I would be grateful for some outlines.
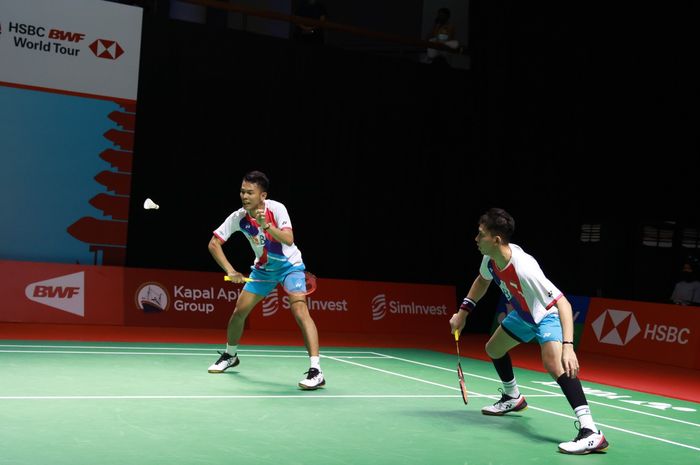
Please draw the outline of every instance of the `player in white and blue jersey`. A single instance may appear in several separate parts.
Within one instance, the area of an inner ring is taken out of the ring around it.
[[[243,332],[245,320],[254,307],[280,283],[287,290],[298,289],[300,284],[305,282],[303,261],[301,253],[295,244],[291,221],[286,208],[282,203],[267,198],[269,180],[263,172],[253,171],[244,176],[240,190],[242,208],[234,212],[214,231],[208,247],[214,259],[233,283],[243,283],[246,276],[235,270],[225,255],[222,245],[236,232],[242,232],[254,251],[255,257],[249,278],[262,281],[246,282],[237,301],[227,329],[227,347],[216,362],[209,367],[209,373],[220,373],[241,363],[237,353],[238,343]],[[305,295],[289,293],[291,311],[301,329],[310,359],[310,367],[305,377],[298,384],[301,389],[313,390],[325,385],[325,380],[320,366],[318,332],[309,312]]]
[[[501,323],[487,343],[486,352],[492,360],[503,385],[500,401],[481,409],[484,415],[503,415],[509,412],[521,411],[527,408],[525,397],[519,392],[510,356],[508,352],[518,344],[536,339],[540,345],[544,367],[560,386],[576,415],[579,432],[573,440],[559,444],[559,451],[564,453],[581,454],[604,451],[609,445],[603,434],[595,425],[578,376],[579,364],[573,345],[573,319],[571,305],[561,291],[545,276],[536,260],[510,241],[514,228],[514,221],[511,215],[501,209],[492,208],[480,217],[476,243],[483,257],[479,273],[458,311],[449,319],[452,331],[461,331],[465,325],[466,318],[486,292],[492,280],[497,284],[514,310]]]

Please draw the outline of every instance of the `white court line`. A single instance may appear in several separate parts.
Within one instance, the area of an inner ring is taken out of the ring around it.
[[[145,355],[168,356],[198,356],[205,357],[212,356],[211,354],[183,352],[128,352],[106,351],[84,351],[34,350],[0,350],[0,353],[20,353],[43,354],[78,354],[101,355]],[[277,354],[273,355],[263,354],[247,354],[246,357],[257,357],[302,358],[308,358],[308,355],[293,355]]]
[[[335,357],[329,356],[323,357],[340,362],[346,363],[408,379],[452,390],[460,390],[457,388],[453,387],[418,378],[369,366]],[[128,352],[97,352],[75,351],[30,351],[8,350],[0,350],[0,352],[19,352],[42,353],[67,353],[137,355],[210,355],[208,354],[184,353],[150,353]],[[692,446],[637,432],[620,428],[605,424],[599,423],[601,426],[622,432],[694,450],[700,451],[699,447]],[[640,414],[652,416],[657,418],[680,422],[695,426],[700,426],[696,424],[658,415],[627,408],[619,407],[594,401],[590,403],[621,409]],[[453,371],[450,369],[416,361],[374,352],[365,352],[376,355],[382,358],[394,359],[437,369],[448,371]],[[531,409],[574,420],[577,419],[572,416],[536,407],[530,406]],[[520,386],[522,387],[546,393],[550,395],[562,395],[540,389],[526,386]],[[469,392],[475,397],[497,398],[497,396]],[[480,378],[500,383],[500,380],[495,379],[469,373],[469,375]],[[273,357],[304,357],[307,355],[287,355],[277,354]],[[172,398],[207,398],[200,396],[182,397],[176,396]],[[10,400],[11,399],[20,399],[20,397],[0,397],[0,399]],[[264,357],[273,355],[262,355],[250,354],[247,356],[253,356]],[[151,398],[147,396],[133,396],[133,398]],[[222,398],[238,398],[235,396],[222,396]],[[276,351],[274,350],[270,352],[292,352],[282,350]],[[162,396],[154,396],[153,398],[167,398]],[[31,399],[40,399],[44,397],[31,397]],[[57,399],[57,397],[45,397],[47,399]],[[275,396],[260,396],[263,397],[277,397]],[[98,397],[83,397],[86,398],[100,398]],[[104,346],[98,346],[98,348],[104,348]],[[3,345],[4,348],[9,345]]]
[[[700,427],[700,424],[648,412],[641,411],[625,407],[605,403],[588,399],[588,403],[631,412],[652,417],[658,418],[691,426]],[[448,369],[443,367],[393,356],[379,353],[375,353],[386,357],[432,368],[443,370],[452,371],[452,369]],[[518,388],[528,389],[539,392],[546,393],[553,397],[564,397],[563,393],[559,392],[553,392],[538,388],[525,385],[519,385]],[[503,384],[500,379],[491,378],[464,372],[465,376],[469,375],[475,377]],[[485,397],[490,397],[496,399],[500,396],[496,395],[482,395]],[[535,395],[528,395],[528,397],[539,397]]]
[[[613,426],[608,424],[600,423],[596,421],[597,425],[610,429],[626,433],[633,435],[666,443],[698,451],[700,451],[700,447],[693,446],[669,440],[633,431]],[[577,417],[532,406],[528,404],[528,409],[531,409],[566,418],[573,420],[577,420]]]
[[[351,398],[367,399],[382,398],[460,398],[460,395],[434,395],[412,394],[360,395],[300,395],[295,395],[109,395],[87,396],[0,396],[0,400],[94,400],[149,399],[215,399],[302,399]]]
[[[58,350],[14,350],[0,349],[0,353],[20,353],[43,354],[79,354],[102,355],[148,355],[171,356],[212,356],[208,353],[172,352],[129,352],[107,351],[80,351]],[[290,355],[282,353],[266,354],[262,354],[246,353],[246,357],[260,357],[283,358],[309,358],[305,351],[298,355],[294,354]],[[338,357],[347,358],[360,358],[375,359],[386,358],[382,356],[372,355],[361,356],[351,355],[347,356],[337,355]],[[353,354],[356,352],[347,352]]]
[[[458,388],[422,379],[382,369],[339,358],[328,356],[324,357],[330,359],[340,362],[355,365],[364,368],[411,380],[444,388],[457,391],[461,390]],[[483,395],[478,393],[473,393],[469,391],[470,397],[483,397]]]
[[[177,347],[136,346],[129,347],[121,346],[96,346],[74,345],[40,345],[18,344],[0,344],[0,347],[25,348],[45,348],[68,349],[108,349],[131,350],[175,350],[204,351],[211,352],[217,350],[214,348],[199,348]],[[239,349],[240,352],[290,352],[307,354],[306,350],[270,349]],[[323,353],[337,353],[342,354],[347,353],[370,354],[375,354],[371,351],[347,350],[328,350]]]

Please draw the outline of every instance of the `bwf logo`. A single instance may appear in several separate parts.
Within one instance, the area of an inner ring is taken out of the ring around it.
[[[382,319],[385,317],[387,309],[387,303],[385,294],[379,294],[373,298],[371,302],[372,314],[372,318],[374,321]]]
[[[633,313],[629,311],[607,309],[591,325],[596,336],[599,342],[608,344],[624,346],[642,331]]]
[[[29,300],[70,313],[84,317],[84,272],[79,272],[29,284],[25,289],[25,295]]]

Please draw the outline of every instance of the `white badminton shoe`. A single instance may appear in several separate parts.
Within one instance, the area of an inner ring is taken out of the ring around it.
[[[208,368],[208,373],[223,373],[226,369],[237,366],[240,362],[239,358],[235,355],[231,355],[226,352],[217,352],[221,355],[218,360]]]
[[[498,389],[502,394],[501,399],[492,405],[486,406],[481,409],[482,414],[487,415],[501,416],[509,412],[515,412],[525,410],[528,405],[523,395],[522,394],[515,398],[511,397],[504,393],[502,389]]]
[[[595,432],[587,428],[580,428],[578,421],[575,423],[578,430],[578,434],[572,441],[564,442],[559,444],[559,452],[569,454],[582,455],[592,453],[604,452],[609,446],[609,445],[602,431]]]
[[[316,368],[311,367],[305,374],[307,374],[307,377],[301,380],[298,384],[299,387],[304,390],[314,390],[319,388],[325,385],[325,380],[322,371]]]

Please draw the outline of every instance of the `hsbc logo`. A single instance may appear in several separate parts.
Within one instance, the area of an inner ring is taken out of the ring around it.
[[[79,272],[29,284],[25,289],[25,296],[30,300],[63,311],[84,317],[84,272]]]
[[[633,313],[629,311],[606,309],[591,325],[599,342],[613,345],[624,346],[640,333],[641,329]]]
[[[107,59],[115,60],[119,58],[124,52],[124,51],[121,47],[116,41],[104,39],[97,39],[89,45],[90,49],[97,57]]]

